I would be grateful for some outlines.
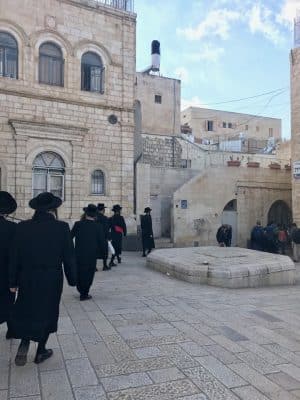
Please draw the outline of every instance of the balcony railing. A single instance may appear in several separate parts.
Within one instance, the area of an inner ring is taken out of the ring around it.
[[[99,3],[109,7],[115,8],[121,10],[130,12],[134,12],[134,0],[95,0]]]

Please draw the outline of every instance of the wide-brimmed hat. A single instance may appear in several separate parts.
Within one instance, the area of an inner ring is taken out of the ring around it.
[[[58,197],[49,192],[43,192],[36,196],[36,197],[29,201],[29,205],[32,209],[37,210],[46,211],[59,208],[62,204],[62,200]]]
[[[147,207],[144,209],[144,213],[147,213],[152,211],[153,210],[149,207]]]
[[[106,208],[107,208],[104,203],[98,203],[97,207],[98,211],[101,211],[105,209]]]
[[[17,208],[17,204],[15,200],[10,193],[9,193],[5,191],[0,191],[0,213],[3,214],[10,214],[14,212]]]
[[[122,210],[122,208],[119,204],[115,205],[114,205],[112,209],[113,213],[114,212]]]
[[[93,204],[88,204],[88,206],[83,208],[83,211],[90,217],[96,217],[97,213],[97,206]]]

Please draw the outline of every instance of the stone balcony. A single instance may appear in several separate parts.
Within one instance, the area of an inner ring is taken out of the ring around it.
[[[87,3],[91,6],[95,6],[102,5],[107,7],[116,9],[118,10],[127,12],[132,13],[134,12],[134,0],[80,0],[79,2],[83,3]]]

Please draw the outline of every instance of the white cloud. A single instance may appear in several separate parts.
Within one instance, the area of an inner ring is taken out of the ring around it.
[[[206,107],[205,105],[198,96],[195,96],[190,99],[181,99],[181,110],[183,110],[189,107],[200,107],[204,108]]]
[[[266,7],[259,4],[255,4],[252,8],[248,14],[248,22],[251,33],[259,33],[263,34],[266,38],[272,42],[277,45],[283,43],[283,38],[280,31],[276,25],[274,21],[274,16],[271,10]]]
[[[198,24],[195,28],[190,27],[181,29],[179,27],[177,30],[177,34],[182,36],[189,40],[197,40],[202,39],[205,37],[210,37],[215,36],[220,38],[224,40],[228,39],[231,27],[231,22],[238,20],[241,16],[239,12],[225,9],[217,9],[209,12],[204,20]]]
[[[184,67],[177,67],[175,71],[175,76],[182,81],[183,84],[187,84],[189,81],[189,74],[188,70]]]
[[[191,61],[206,61],[210,62],[217,63],[222,55],[223,55],[225,51],[224,48],[218,47],[216,47],[211,44],[205,44],[198,53],[192,53],[187,56]]]
[[[284,2],[282,6],[280,14],[277,17],[277,21],[280,23],[285,25],[292,28],[294,19],[296,17],[297,9],[300,10],[300,1],[298,0],[284,0]]]

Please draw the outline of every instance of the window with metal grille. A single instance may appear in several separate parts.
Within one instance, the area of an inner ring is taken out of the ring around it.
[[[0,32],[0,77],[7,77],[17,79],[18,77],[18,48],[17,43],[13,36],[8,33],[4,32]]]
[[[62,52],[59,46],[51,42],[46,42],[41,45],[39,51],[39,82],[42,83],[57,86],[64,86],[64,61]]]
[[[91,193],[93,194],[104,195],[105,193],[105,178],[104,174],[102,170],[94,170],[91,177]]]
[[[32,187],[33,197],[35,197],[39,194],[43,192],[51,192],[56,196],[64,199],[64,184],[65,166],[64,162],[60,156],[55,153],[51,152],[45,152],[38,155],[35,159],[33,165],[33,172]]]
[[[160,104],[162,103],[162,96],[160,95],[155,95],[155,103]]]
[[[214,130],[213,121],[207,121],[207,131],[213,131]]]
[[[92,52],[87,52],[82,56],[81,67],[81,89],[85,91],[97,92],[104,93],[104,87],[105,69],[102,63],[101,57]]]

